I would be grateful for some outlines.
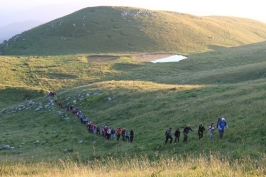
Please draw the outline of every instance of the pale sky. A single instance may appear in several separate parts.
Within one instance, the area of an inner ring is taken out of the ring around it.
[[[191,14],[191,15],[204,16],[212,15],[240,17],[254,19],[266,23],[266,12],[264,4],[265,0],[0,0],[0,26],[6,25],[7,23],[11,23],[20,21],[33,20],[48,21],[53,20],[62,16],[67,15],[77,10],[88,7],[97,6],[129,6],[136,7],[145,8],[153,10],[166,10],[179,12]],[[38,8],[40,13],[30,14],[30,11],[34,8]],[[56,3],[58,5],[54,8]]]

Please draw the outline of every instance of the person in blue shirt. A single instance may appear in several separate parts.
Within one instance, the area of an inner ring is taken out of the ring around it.
[[[223,136],[224,130],[226,126],[228,129],[227,121],[226,123],[225,118],[222,118],[218,123],[219,136],[220,138],[220,140]]]
[[[172,135],[172,131],[171,133],[172,128],[171,127],[167,130],[166,130],[165,134],[166,138],[165,143],[166,145],[168,141],[169,138],[170,140],[170,144],[172,144],[172,139],[173,141]]]
[[[126,130],[125,135],[125,141],[128,142],[129,142],[129,138],[130,134],[129,130]]]

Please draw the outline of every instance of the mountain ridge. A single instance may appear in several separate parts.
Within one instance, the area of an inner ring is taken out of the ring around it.
[[[27,55],[31,54],[38,55],[47,55],[89,53],[124,53],[159,52],[192,53],[205,52],[211,50],[210,46],[219,46],[228,47],[237,46],[265,41],[266,37],[266,24],[258,21],[243,18],[215,16],[200,17],[183,13],[164,11],[151,10],[139,8],[123,7],[112,7],[101,6],[97,7],[88,7],[72,13],[68,15],[54,20],[27,31],[16,37],[16,43],[12,37],[7,43],[2,43],[1,50],[4,55]]]
[[[1,27],[0,26],[0,31],[3,31],[0,34],[0,42],[2,42],[9,39],[17,34],[19,34],[23,32],[31,29],[40,25],[44,23],[43,21],[29,20],[25,21],[24,21],[12,23],[8,25]]]

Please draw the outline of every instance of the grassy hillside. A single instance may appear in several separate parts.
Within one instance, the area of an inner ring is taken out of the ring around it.
[[[78,11],[25,32],[20,35],[16,36],[1,45],[1,52],[6,55],[58,55],[88,53],[119,53],[152,52],[198,53],[211,50],[213,46],[237,46],[265,41],[266,37],[266,24],[252,20],[233,17],[200,17],[179,13],[163,11],[154,11],[150,10],[124,7],[89,7]]]
[[[232,48],[217,48],[210,52],[199,54],[189,55],[189,58],[175,64],[171,63],[159,63],[155,64],[148,62],[142,62],[137,55],[122,54],[102,55],[74,55],[52,56],[1,56],[0,79],[1,87],[0,98],[1,96],[0,109],[15,102],[19,102],[26,99],[34,98],[41,96],[41,92],[52,90],[58,91],[68,89],[82,85],[102,81],[118,80],[137,81],[148,81],[165,84],[216,84],[240,83],[242,82],[257,79],[263,79],[265,76],[265,43],[260,43]]]
[[[1,98],[1,146],[7,144],[14,147],[14,149],[0,151],[2,157],[8,161],[16,161],[20,159],[26,161],[48,161],[67,158],[78,159],[84,162],[95,158],[100,159],[107,156],[120,157],[126,154],[130,156],[137,155],[146,155],[151,158],[156,152],[167,155],[196,154],[212,151],[220,153],[233,159],[249,156],[253,158],[259,157],[261,153],[265,153],[265,141],[266,135],[264,131],[265,101],[265,43],[261,43],[235,48],[225,48],[198,55],[192,55],[187,59],[177,63],[152,63],[139,61],[134,56],[122,55],[103,56],[100,61],[99,56],[77,56],[17,57],[5,56],[1,57],[5,64],[1,69],[1,81],[2,85]],[[105,124],[112,127],[123,127],[135,130],[136,136],[133,144],[115,141],[107,142],[101,137],[88,134],[85,126],[80,124],[79,120],[72,114],[55,105],[49,108],[45,108],[51,98],[37,96],[45,90],[54,90],[58,92],[58,101],[73,104],[98,125]],[[225,138],[219,141],[217,131],[213,141],[208,140],[207,132],[200,142],[197,137],[197,126],[202,122],[206,127],[212,122],[216,122],[218,117],[225,117],[230,127],[225,133]],[[183,129],[189,123],[195,131],[190,133],[189,144],[179,143],[175,145],[163,145],[165,130],[170,127]],[[24,97],[30,97],[36,104],[29,106],[29,100],[22,101]],[[41,105],[41,110],[34,111]],[[80,139],[84,142],[79,144]]]

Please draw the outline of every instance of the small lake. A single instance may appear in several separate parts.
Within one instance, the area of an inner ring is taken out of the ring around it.
[[[160,59],[151,61],[151,62],[155,63],[164,62],[179,62],[179,61],[187,58],[187,57],[180,55],[175,55],[165,58]]]

